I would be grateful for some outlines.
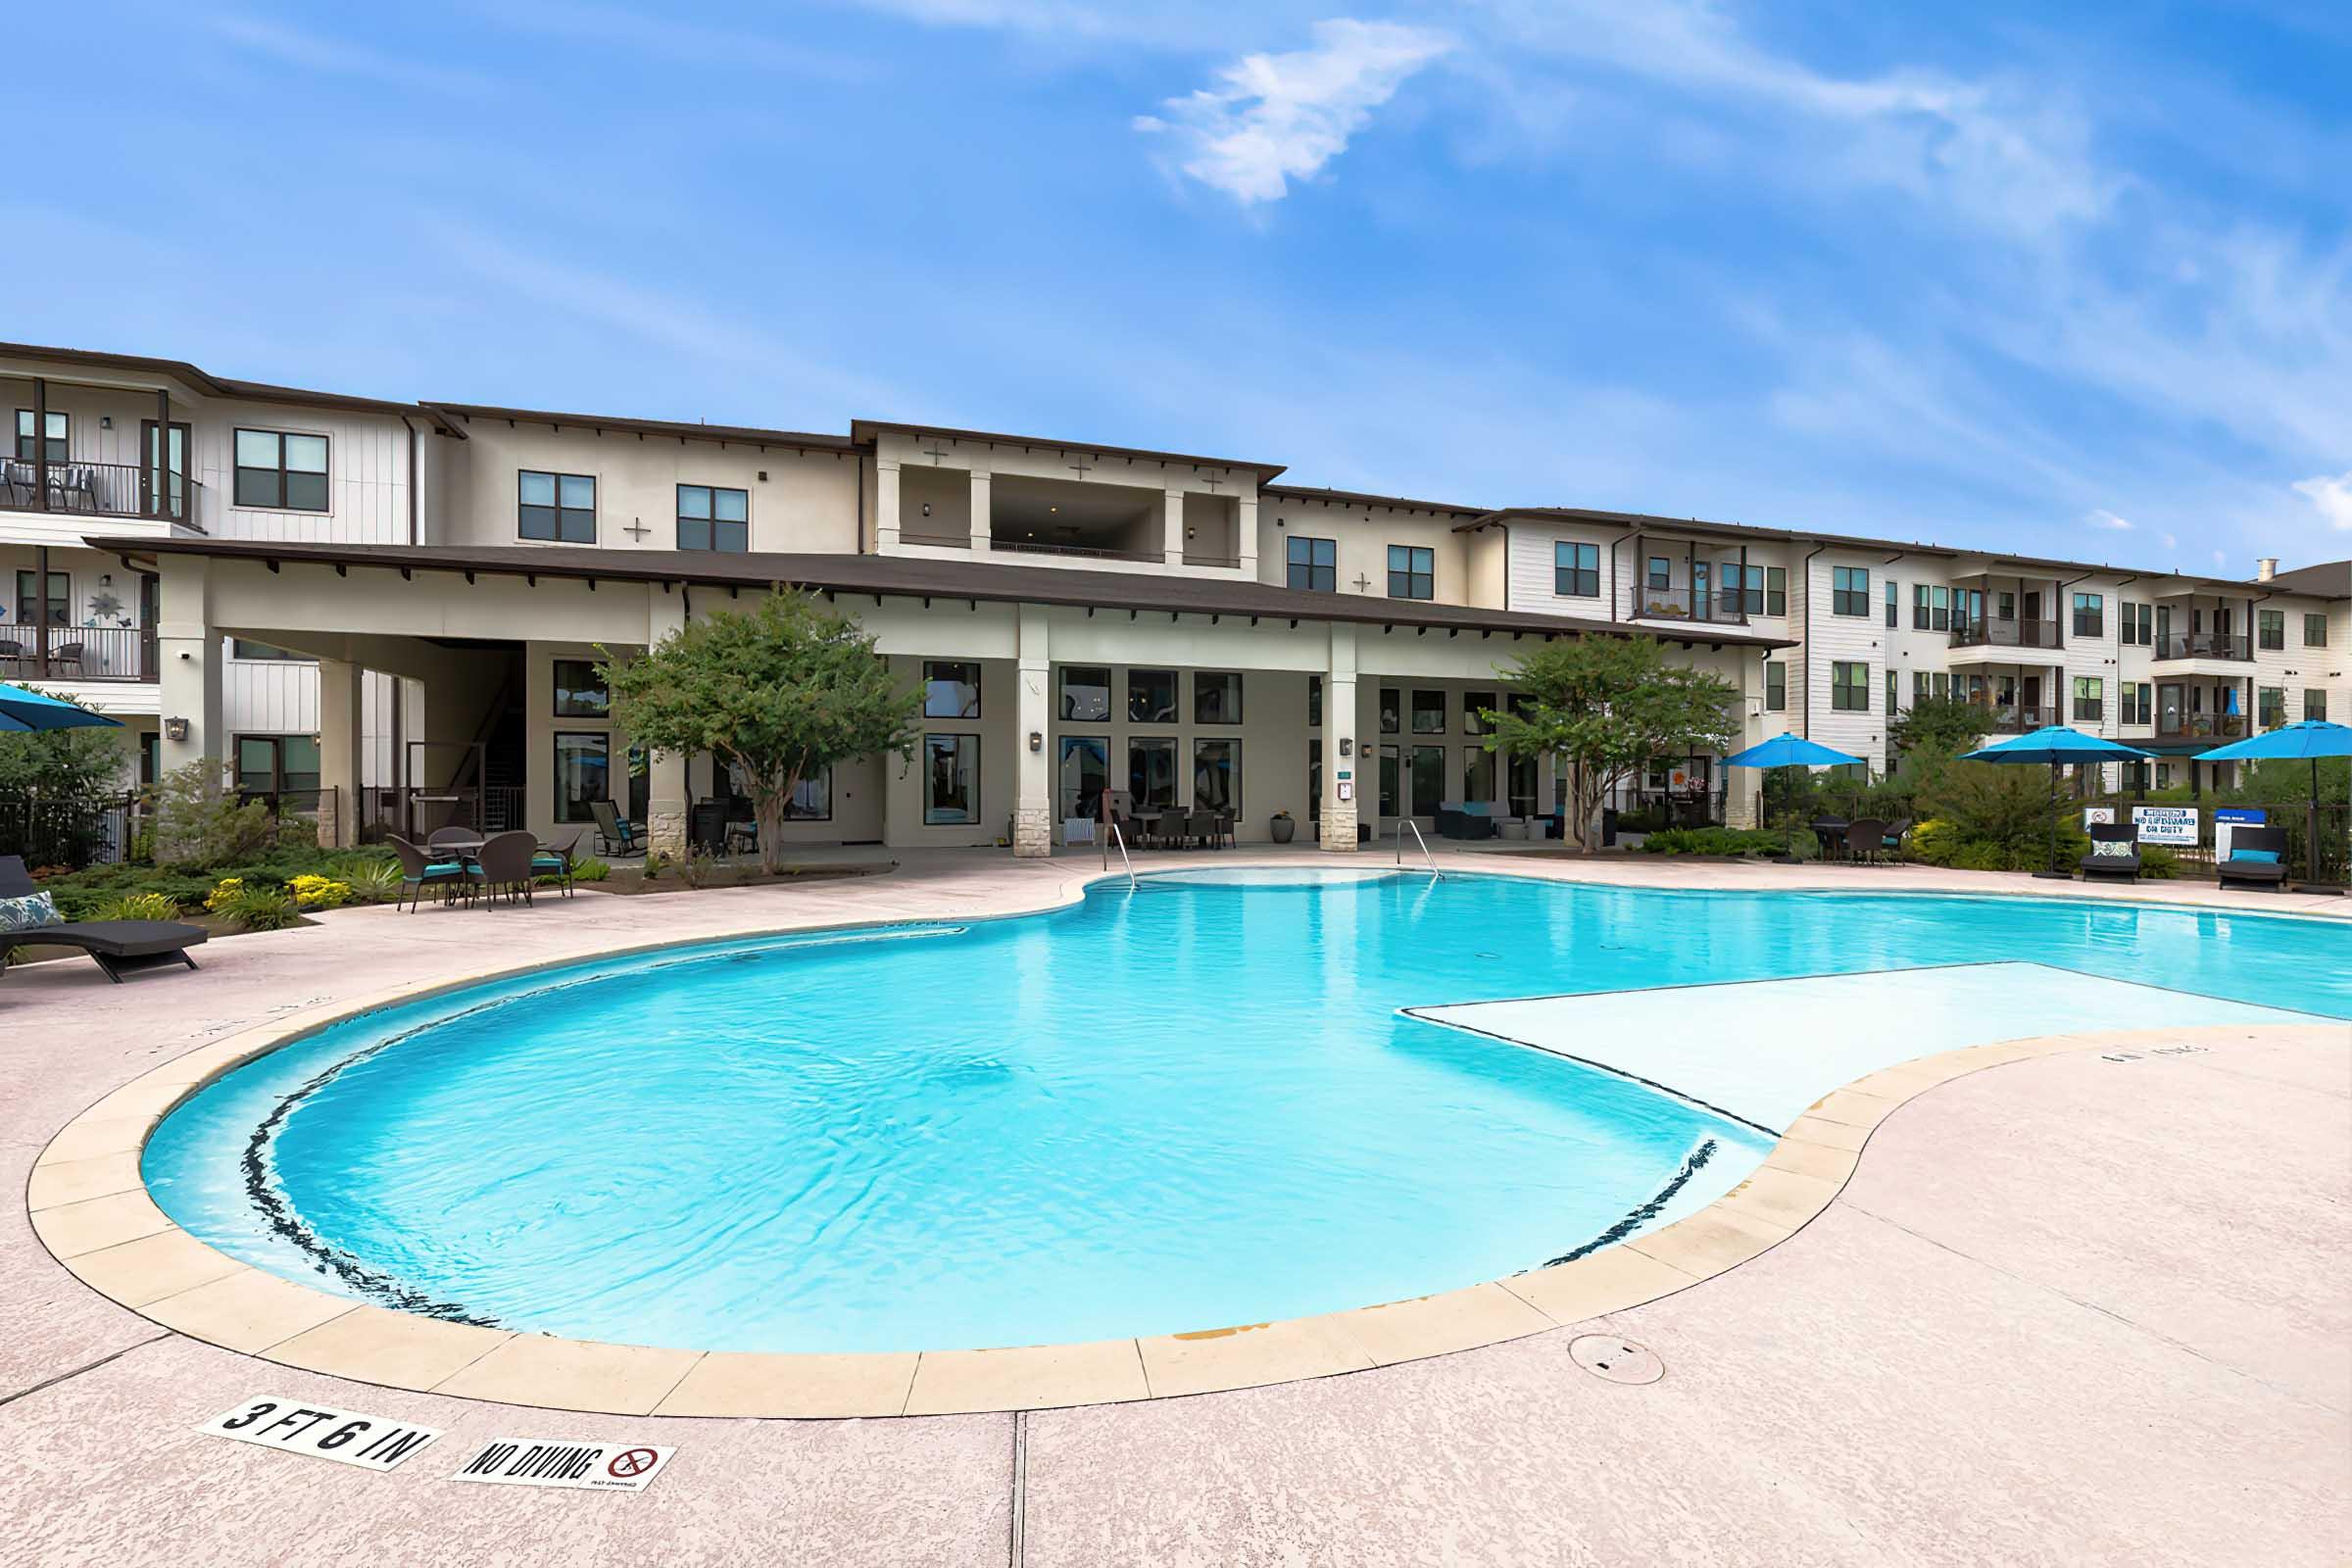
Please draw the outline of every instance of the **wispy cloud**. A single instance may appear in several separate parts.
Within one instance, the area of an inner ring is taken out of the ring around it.
[[[2093,509],[2084,517],[2085,524],[2091,528],[2114,531],[2132,531],[2134,525],[2126,518],[2110,511],[2102,509]]]
[[[1310,179],[1339,155],[1405,80],[1455,46],[1446,34],[1392,23],[1339,19],[1314,24],[1310,48],[1278,54],[1252,53],[1218,71],[1216,85],[1165,103],[1166,116],[1138,116],[1136,129],[1172,135],[1179,149],[1178,166],[1184,173],[1248,205],[1281,200],[1293,181]]]
[[[489,80],[471,73],[405,60],[361,45],[252,17],[231,14],[206,18],[204,24],[214,35],[243,51],[307,70],[374,80],[395,87],[477,97],[489,91]]]
[[[2352,532],[2352,470],[2336,475],[2321,475],[2297,481],[2292,487],[2309,500],[2331,530]]]

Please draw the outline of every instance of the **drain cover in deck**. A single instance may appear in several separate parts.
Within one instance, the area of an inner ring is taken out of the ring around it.
[[[1568,1348],[1572,1358],[1587,1371],[1615,1383],[1630,1385],[1647,1385],[1661,1380],[1664,1370],[1662,1361],[1654,1352],[1633,1342],[1609,1335],[1584,1335],[1576,1338]]]

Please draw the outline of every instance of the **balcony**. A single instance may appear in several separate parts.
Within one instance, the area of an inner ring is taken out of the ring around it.
[[[1690,590],[1648,587],[1637,587],[1627,590],[1627,613],[1631,619],[1689,621],[1695,620],[1715,624],[1745,625],[1748,620],[1739,591],[1728,589],[1716,594],[1701,590],[1694,597]]]
[[[2251,662],[2254,656],[2251,637],[2214,632],[2193,632],[2188,634],[2167,633],[2157,639],[2153,658],[2157,661],[2188,660],[2197,659]]]
[[[2158,718],[2154,733],[2157,740],[2224,740],[2241,737],[2249,733],[2246,717],[2242,714],[2190,713],[2185,715],[2175,714]]]
[[[0,510],[42,512],[110,518],[153,516],[151,471],[142,466],[78,461],[51,462],[45,466],[45,485],[42,466],[28,460],[0,458]],[[180,522],[189,518],[200,488],[196,481],[173,473],[165,515]]]
[[[1164,555],[1159,552],[1099,548],[1022,540],[1017,541],[1000,537],[991,539],[990,550],[996,553],[1016,553],[1055,558],[1106,563],[1164,564]]]
[[[2053,650],[2062,647],[2059,624],[2055,621],[2024,621],[2013,619],[1988,619],[1953,626],[1950,635],[1950,646],[1955,649],[1987,647]]]
[[[159,678],[155,641],[151,627],[81,627],[10,624],[0,625],[0,680],[20,682],[28,680],[152,682]]]
[[[1988,705],[1985,710],[1986,734],[2021,734],[2061,723],[2059,709],[2050,706],[2032,707],[2010,704],[2006,705]]]

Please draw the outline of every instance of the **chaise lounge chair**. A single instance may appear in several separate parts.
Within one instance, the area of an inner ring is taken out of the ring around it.
[[[9,954],[21,946],[50,946],[75,948],[87,954],[115,983],[121,983],[127,971],[177,961],[192,969],[197,967],[185,950],[208,940],[209,933],[202,927],[179,921],[122,920],[49,923],[0,931],[0,966],[4,966]],[[0,900],[29,897],[41,891],[27,873],[22,857],[0,857]]]
[[[2261,887],[2285,892],[2287,869],[2284,862],[2287,846],[2286,830],[2282,827],[2238,825],[2231,831],[2231,855],[2216,865],[2218,886]]]
[[[2090,851],[2079,860],[2079,867],[2086,881],[2100,876],[2117,877],[2132,881],[2137,881],[2141,867],[2136,839],[2136,826],[2132,823],[2092,823],[2085,828],[2090,840]]]

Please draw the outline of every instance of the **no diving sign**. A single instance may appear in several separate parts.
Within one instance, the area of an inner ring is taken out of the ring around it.
[[[585,1490],[642,1491],[653,1481],[675,1451],[673,1446],[623,1443],[580,1443],[523,1440],[499,1440],[486,1444],[457,1473],[454,1480],[491,1484]]]
[[[266,1396],[248,1400],[201,1425],[202,1433],[378,1471],[388,1471],[440,1436],[439,1430],[383,1418],[365,1416],[280,1396]]]

